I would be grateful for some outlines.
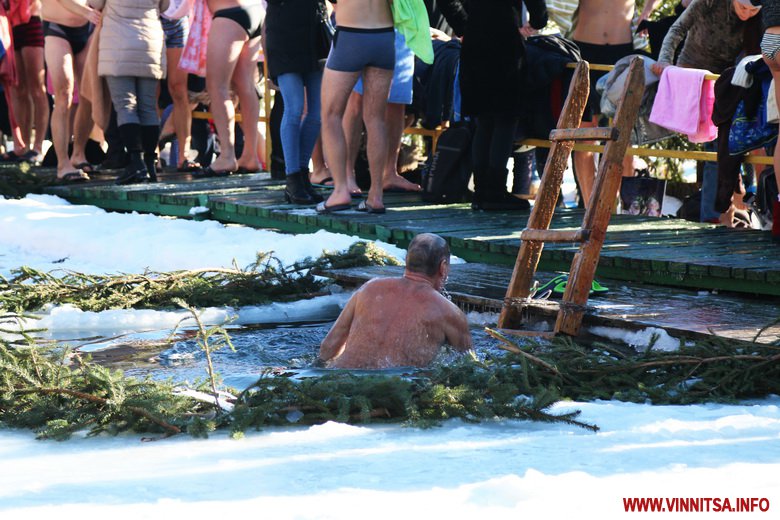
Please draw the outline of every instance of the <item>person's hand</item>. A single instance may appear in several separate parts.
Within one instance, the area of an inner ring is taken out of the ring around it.
[[[450,41],[451,37],[442,31],[432,27],[430,27],[430,34],[432,40],[446,41]]]
[[[519,30],[520,34],[526,39],[530,37],[531,36],[538,34],[538,30],[537,30],[532,27],[531,27],[530,23],[525,23]]]
[[[94,9],[88,8],[88,10],[85,14],[85,18],[91,23],[96,26],[99,25],[102,17],[102,13]]]
[[[651,66],[651,69],[653,73],[660,77],[662,74],[663,70],[671,65],[672,64],[661,62],[657,62]]]

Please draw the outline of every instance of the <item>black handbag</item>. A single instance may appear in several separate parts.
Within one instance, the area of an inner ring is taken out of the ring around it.
[[[330,51],[335,35],[335,28],[328,14],[326,5],[324,0],[317,1],[317,14],[319,30],[318,39],[318,46],[317,53],[319,64],[323,67]]]

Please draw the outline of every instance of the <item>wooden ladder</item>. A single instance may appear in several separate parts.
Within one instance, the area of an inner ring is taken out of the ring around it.
[[[589,92],[589,65],[586,61],[578,62],[557,127],[550,135],[551,147],[534,205],[526,228],[520,233],[521,244],[498,324],[501,329],[518,329],[522,321],[522,310],[531,295],[531,286],[545,242],[580,242],[580,249],[575,255],[553,333],[578,334],[616,197],[621,181],[624,158],[639,109],[644,89],[644,67],[642,58],[636,57],[630,62],[628,75],[620,99],[612,127],[578,129]],[[606,145],[599,163],[598,173],[581,228],[576,230],[549,230],[568,159],[576,140],[606,140]]]

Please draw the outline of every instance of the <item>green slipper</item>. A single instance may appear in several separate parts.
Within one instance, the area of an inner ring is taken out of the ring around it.
[[[561,297],[565,292],[568,279],[568,274],[562,274],[555,277],[546,283],[538,287],[535,295],[539,295],[540,298],[549,291],[552,296]],[[606,293],[610,290],[597,281],[593,279],[589,293],[589,296],[598,296]]]

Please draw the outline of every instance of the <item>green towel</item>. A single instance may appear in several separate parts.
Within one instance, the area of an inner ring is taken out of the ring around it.
[[[394,25],[403,35],[410,50],[425,63],[433,64],[434,56],[430,33],[430,24],[426,8],[422,0],[392,0],[392,9]]]

